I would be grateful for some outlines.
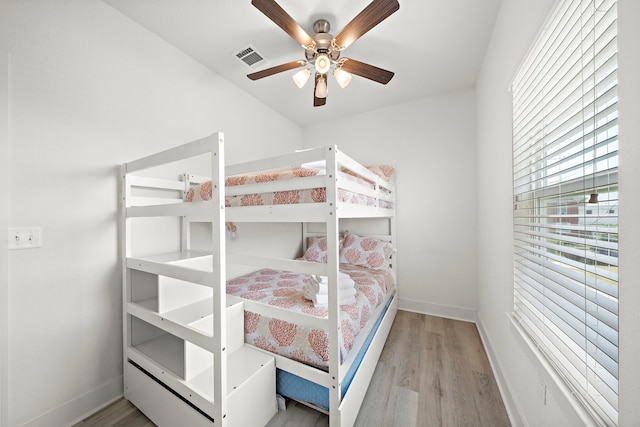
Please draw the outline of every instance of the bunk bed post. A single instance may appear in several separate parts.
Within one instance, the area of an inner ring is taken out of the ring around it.
[[[226,295],[226,270],[225,211],[225,196],[224,192],[225,178],[224,151],[224,134],[219,132],[211,135],[211,166],[212,196],[211,200],[214,205],[212,221],[212,237],[213,305],[214,364],[213,374],[214,378],[214,406],[216,415],[215,419],[220,421],[218,425],[224,426],[228,425],[227,413],[227,336]]]
[[[395,214],[388,218],[389,224],[389,231],[391,239],[391,243],[395,248],[397,245],[397,236],[396,219]],[[391,269],[397,278],[398,269],[397,266],[397,257],[393,253],[391,260]],[[395,210],[395,205],[394,208]]]
[[[191,246],[190,239],[191,231],[189,218],[186,216],[180,216],[181,230],[180,236],[181,234],[180,250],[185,251],[189,250]],[[183,199],[184,199],[191,185],[189,175],[188,173],[183,173],[182,177],[185,187],[183,193]]]
[[[308,228],[308,224],[307,222],[303,222],[301,227],[302,237],[302,253],[304,254],[307,249],[308,245],[309,232]]]
[[[329,280],[328,296],[329,342],[329,372],[330,376],[329,401],[330,407],[329,414],[331,427],[340,427],[341,416],[339,410],[341,398],[341,372],[340,342],[343,338],[340,329],[340,302],[338,277],[339,273],[339,223],[337,207],[334,203],[337,199],[337,149],[334,145],[327,147],[326,158],[326,172],[327,176],[326,199],[329,203],[326,219],[326,226],[328,253],[327,262],[327,276]]]
[[[126,214],[127,204],[131,197],[131,186],[127,174],[127,164],[121,165],[121,189],[120,218],[121,222],[120,226],[121,250],[121,254],[120,258],[122,265],[123,290],[122,295],[124,308],[131,299],[131,272],[127,267],[127,258],[131,256],[131,235],[130,224]],[[123,348],[126,349],[131,346],[130,323],[131,322],[126,310],[123,310],[122,317],[123,315]],[[127,358],[126,351],[123,351],[123,367],[127,367]],[[128,388],[125,382],[123,394],[125,398],[128,398]]]

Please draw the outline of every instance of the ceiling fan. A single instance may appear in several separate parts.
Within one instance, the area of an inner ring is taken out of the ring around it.
[[[313,29],[315,33],[312,37],[283,9],[273,0],[251,0],[253,5],[300,44],[303,48],[305,53],[305,59],[289,62],[247,75],[252,80],[256,80],[289,70],[304,68],[293,76],[295,84],[301,88],[305,85],[311,74],[311,69],[315,69],[314,107],[326,105],[327,85],[327,75],[333,65],[333,74],[340,86],[344,88],[348,85],[351,79],[351,73],[382,84],[387,84],[395,73],[353,59],[340,57],[342,51],[363,35],[399,9],[399,4],[397,0],[374,0],[355,17],[335,36],[329,35],[330,23],[322,18],[314,22]]]

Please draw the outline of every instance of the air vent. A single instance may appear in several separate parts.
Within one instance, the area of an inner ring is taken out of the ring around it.
[[[264,56],[257,52],[253,46],[249,45],[233,55],[253,70],[261,66],[268,62],[264,58]]]

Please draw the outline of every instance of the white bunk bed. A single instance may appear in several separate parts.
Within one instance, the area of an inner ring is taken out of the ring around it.
[[[332,427],[350,426],[354,423],[397,310],[397,290],[395,282],[385,284],[386,293],[355,338],[348,354],[343,348],[339,283],[342,232],[340,220],[356,221],[374,219],[383,223],[382,231],[368,238],[395,244],[394,187],[333,146],[319,148],[225,167],[223,133],[217,134],[122,165],[123,316],[124,336],[124,395],[158,425],[216,425],[229,426],[264,425],[275,413],[276,372],[324,391],[328,396],[326,408]],[[282,308],[227,294],[228,266],[233,264],[308,275],[326,276],[329,282],[328,305],[325,317],[293,312]],[[326,263],[226,253],[226,224],[240,224],[244,222],[273,222],[302,223],[301,239],[304,250],[309,237],[322,235],[326,240]],[[245,311],[324,332],[328,342],[326,366],[317,367],[244,343]],[[256,193],[262,194],[316,189],[325,194],[311,203],[251,205],[234,204],[230,199]],[[225,186],[228,177],[264,171],[274,171],[322,162],[325,171],[290,179]],[[170,165],[208,155],[209,175],[184,174],[179,180]],[[191,250],[191,232],[194,223],[211,223],[210,252]],[[211,179],[206,201],[193,201],[194,186]],[[173,244],[155,243],[156,235],[168,235]],[[386,259],[384,268],[394,277],[395,264]],[[170,226],[153,223],[158,219],[173,221]],[[369,201],[364,204],[351,203],[362,196]],[[149,238],[153,243],[138,244]]]

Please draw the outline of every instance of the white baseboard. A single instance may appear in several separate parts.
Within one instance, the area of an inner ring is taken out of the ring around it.
[[[34,427],[71,426],[81,421],[98,410],[108,405],[119,398],[123,396],[123,376],[118,376],[103,385],[81,395],[24,424],[23,427]]]
[[[525,425],[522,418],[520,408],[516,400],[513,399],[513,396],[509,382],[502,369],[494,351],[491,341],[485,330],[484,326],[480,317],[478,317],[478,321],[476,322],[477,328],[490,364],[505,407],[512,426],[521,426]]]
[[[473,309],[462,308],[428,303],[419,301],[405,299],[399,298],[399,309],[401,310],[436,316],[451,319],[477,323],[477,312]]]

